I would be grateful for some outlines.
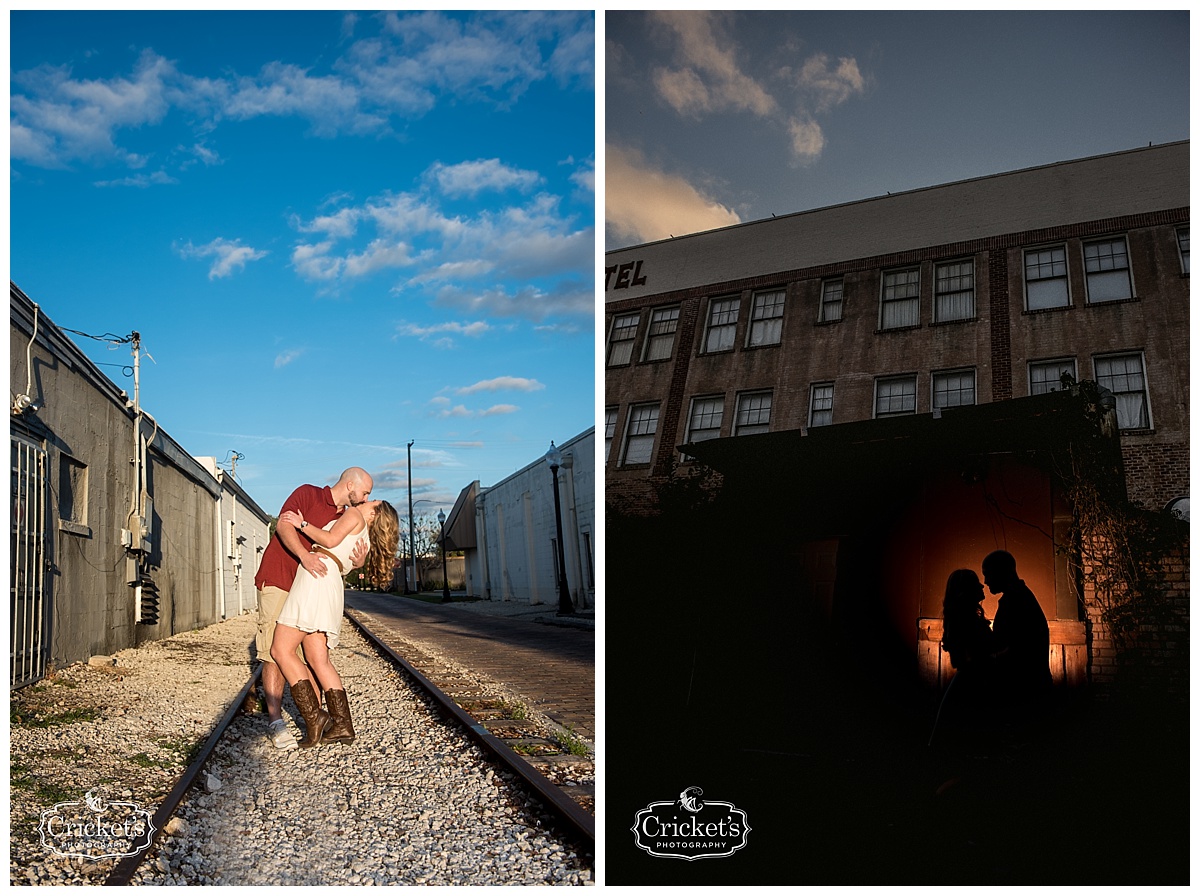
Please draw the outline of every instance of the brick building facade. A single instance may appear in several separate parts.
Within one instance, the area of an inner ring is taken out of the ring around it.
[[[869,444],[876,427],[884,453],[890,417],[938,419],[973,407],[1016,402],[1062,388],[1062,375],[1094,381],[1113,395],[1128,497],[1148,510],[1185,505],[1189,492],[1189,143],[1185,141],[1012,172],[826,208],[609,252],[606,257],[606,500],[619,514],[654,515],[661,486],[695,466],[680,447],[715,440],[759,439],[733,466],[754,467],[756,448],[778,450],[777,463],[809,464],[808,477],[820,477],[822,461],[814,431],[870,421],[855,444]],[[1021,446],[1009,446],[1009,457],[975,477],[988,492],[975,513],[970,551],[1021,544],[1021,528],[1042,533],[1045,544],[1028,543],[1027,575],[1059,636],[1057,649],[1080,649],[1090,636],[1057,555],[1065,510],[1053,476],[1023,467]],[[929,561],[938,527],[926,523],[932,504],[902,512],[890,535],[873,534],[872,550],[885,555],[917,525],[927,525],[926,541],[910,545],[921,559],[906,592],[889,596],[896,624],[913,649],[937,605],[933,597],[954,565],[977,565],[982,553]],[[1019,480],[1029,499],[999,512],[995,500]],[[951,499],[932,471],[912,492]],[[968,489],[953,493],[954,514],[974,500]],[[786,452],[761,435],[791,433]],[[881,570],[880,579],[891,583],[897,570]]]

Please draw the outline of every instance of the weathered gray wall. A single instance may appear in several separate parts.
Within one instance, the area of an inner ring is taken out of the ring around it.
[[[46,556],[48,563],[50,662],[59,665],[105,654],[218,621],[218,558],[214,514],[221,487],[203,468],[149,420],[142,420],[143,435],[153,438],[148,456],[148,483],[154,500],[147,568],[160,590],[160,615],[156,625],[135,625],[134,589],[128,584],[126,556],[120,533],[128,527],[135,486],[133,416],[120,389],[105,377],[41,311],[37,310],[37,336],[31,345],[35,307],[15,286],[11,288],[10,383],[14,394],[28,393],[37,407],[11,416],[11,433],[44,446],[47,452]],[[71,520],[62,518],[73,477],[78,486]]]

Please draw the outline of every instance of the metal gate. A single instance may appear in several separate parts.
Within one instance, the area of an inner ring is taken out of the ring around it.
[[[25,685],[44,677],[48,656],[48,624],[46,582],[46,451],[38,445],[12,436],[11,601],[10,625],[11,629],[11,689]]]

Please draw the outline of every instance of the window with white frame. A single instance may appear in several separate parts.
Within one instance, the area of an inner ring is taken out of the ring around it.
[[[659,413],[659,404],[644,404],[631,407],[625,435],[625,443],[622,464],[627,465],[651,463]]]
[[[724,407],[724,396],[695,397],[692,401],[689,417],[687,441],[691,444],[720,437]]]
[[[605,462],[607,463],[610,456],[611,446],[614,436],[617,417],[617,408],[605,408]]]
[[[786,291],[781,289],[754,294],[748,345],[752,347],[777,344],[781,342],[782,321],[784,312]]]
[[[1062,390],[1062,374],[1067,373],[1073,381],[1077,378],[1075,358],[1030,362],[1029,367],[1029,395],[1039,395]]]
[[[1070,301],[1065,246],[1055,246],[1029,250],[1024,253],[1024,264],[1027,310],[1037,310],[1070,306]]]
[[[810,400],[809,421],[809,428],[833,424],[834,383],[818,383],[812,385],[810,391]]]
[[[1181,227],[1176,230],[1178,247],[1180,256],[1182,274],[1190,275],[1190,227]]]
[[[932,391],[932,407],[937,410],[975,404],[975,373],[973,369],[936,372],[931,377]]]
[[[880,329],[890,329],[917,326],[919,321],[920,268],[912,268],[903,270],[884,272],[882,288]]]
[[[973,259],[951,262],[937,265],[935,271],[935,286],[934,313],[936,321],[968,320],[975,317],[975,280]]]
[[[876,380],[875,399],[875,417],[878,418],[916,414],[916,374],[903,376],[883,378]]]
[[[1083,248],[1086,277],[1088,302],[1096,303],[1133,298],[1133,292],[1127,245],[1124,237],[1084,243]]]
[[[735,436],[746,435],[769,432],[772,401],[772,392],[766,392],[745,393],[739,396],[734,431]]]
[[[842,277],[835,280],[827,280],[822,283],[821,302],[818,320],[822,322],[827,322],[841,320],[843,311],[844,283]]]
[[[734,348],[735,343],[737,322],[740,306],[740,298],[715,299],[710,302],[705,345],[705,352],[718,352]]]
[[[676,306],[671,308],[656,309],[652,311],[648,331],[645,355],[645,360],[650,361],[669,359],[672,354],[675,335],[677,329],[680,309]]]
[[[1115,395],[1118,424],[1120,429],[1148,429],[1150,425],[1149,406],[1143,360],[1141,352],[1094,358],[1094,364],[1097,384],[1108,389]]]
[[[619,315],[614,318],[610,332],[608,357],[607,366],[613,366],[628,365],[632,359],[633,348],[640,317],[639,313],[629,315]]]

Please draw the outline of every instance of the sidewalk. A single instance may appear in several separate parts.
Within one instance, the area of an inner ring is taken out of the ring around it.
[[[451,591],[451,603],[442,603],[429,599],[437,596],[435,592],[397,596],[405,599],[447,608],[451,611],[496,616],[522,618],[542,624],[595,629],[595,610],[591,608],[576,611],[573,616],[558,616],[556,604],[540,604],[534,605],[517,601],[499,601],[468,598],[465,592]]]
[[[531,605],[514,602],[457,600],[447,603],[391,594],[348,591],[346,595],[347,612],[362,615],[379,637],[403,655],[420,653],[433,669],[444,664],[481,675],[507,688],[556,724],[569,728],[591,742],[596,732],[594,613],[562,618],[556,615],[557,605]],[[437,684],[438,673],[430,675]]]

